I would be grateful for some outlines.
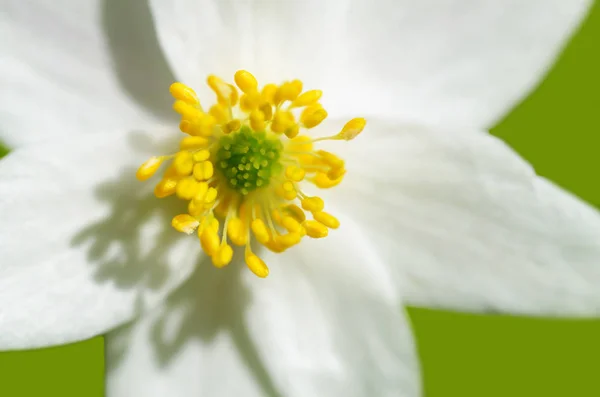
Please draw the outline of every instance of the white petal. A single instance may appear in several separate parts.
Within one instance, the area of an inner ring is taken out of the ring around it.
[[[169,115],[171,106],[167,88],[173,79],[157,43],[148,7],[144,2],[129,0],[92,0],[80,1],[60,0],[45,3],[29,0],[10,0],[3,2],[0,27],[0,51],[3,55],[0,66],[0,139],[11,148],[52,138],[125,127],[138,128],[152,125],[158,118]]]
[[[305,242],[283,254],[259,253],[270,267],[272,273],[265,279],[256,278],[240,261],[234,261],[227,269],[215,270],[209,263],[199,267],[196,275],[157,311],[133,326],[108,336],[107,375],[108,397],[137,395],[185,397],[190,396],[318,396],[345,397],[373,395],[419,397],[419,371],[409,326],[397,304],[397,296],[384,268],[364,243],[364,237],[345,219],[346,232],[335,232],[325,241]]]
[[[600,212],[535,174],[531,167],[499,139],[477,131],[428,129],[371,120],[369,125],[370,135],[366,131],[359,142],[352,142],[347,154],[348,174],[346,186],[335,190],[337,201],[361,220],[366,232],[395,273],[396,279],[411,304],[473,311],[498,310],[507,312],[546,315],[597,315],[600,311]]]
[[[324,240],[314,241],[306,240],[283,254],[264,253],[263,258],[272,270],[267,280],[249,278],[253,293],[247,315],[249,331],[276,385],[289,397],[314,396],[400,396],[415,397],[420,396],[419,368],[409,323],[396,302],[398,298],[387,270],[367,242],[365,237],[349,218],[339,217],[345,228],[341,231],[334,231]]]
[[[28,348],[74,341],[100,334],[132,317],[136,313],[159,300],[188,276],[200,254],[197,239],[177,233],[170,227],[170,220],[176,212],[168,199],[162,202],[152,196],[152,181],[142,183],[135,180],[136,166],[151,155],[145,152],[153,143],[147,136],[133,135],[120,131],[112,134],[85,134],[78,139],[16,150],[0,161],[0,211],[3,215],[0,236],[0,349]],[[155,155],[175,148],[150,149]]]
[[[251,54],[246,42],[251,42],[253,26],[248,23],[250,12],[247,2],[212,0],[181,0],[173,1],[151,0],[149,2],[155,22],[159,41],[172,69],[180,80],[194,88],[203,100],[214,97],[206,87],[205,80],[208,74],[217,74],[231,81],[234,72],[248,62]]]
[[[209,263],[201,263],[192,277],[160,306],[136,322],[106,335],[106,397],[153,396],[191,397],[204,396],[235,397],[239,396],[250,397],[279,396],[258,356],[244,324],[245,306],[248,301],[248,291],[241,281],[241,272],[249,272],[240,262],[225,269],[216,269]]]
[[[424,1],[402,0],[340,0],[336,1],[304,0],[237,2],[179,0],[167,2],[156,0],[152,2],[159,36],[173,66],[188,64],[195,74],[203,73],[207,66],[228,77],[232,68],[243,67],[255,72],[260,79],[279,80],[297,78],[305,80],[308,87],[325,89],[324,103],[332,115],[342,116],[347,114],[394,115],[409,120],[466,125],[489,126],[507,112],[537,83],[580,21],[591,2],[587,0],[502,0],[430,0]],[[222,65],[227,51],[231,64]]]

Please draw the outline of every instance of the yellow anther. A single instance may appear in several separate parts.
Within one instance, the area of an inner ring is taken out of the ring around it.
[[[271,104],[265,102],[259,106],[259,110],[263,113],[265,121],[266,120],[271,120],[271,119],[273,116],[273,109]]]
[[[285,207],[285,208],[287,212],[299,222],[302,223],[306,218],[305,212],[299,207],[295,204],[291,204]]]
[[[220,248],[220,241],[219,236],[217,231],[215,231],[213,227],[207,226],[206,227],[199,229],[199,236],[202,248],[209,256],[213,256]]]
[[[214,128],[216,124],[216,119],[211,115],[203,114],[191,119],[186,119],[181,121],[180,126],[180,130],[184,132],[193,136],[199,136],[208,137],[212,135]]]
[[[292,200],[296,198],[297,194],[297,192],[292,183],[288,181],[287,181],[282,184],[282,191],[283,189],[282,197],[286,199],[287,200]]]
[[[287,200],[292,201],[290,200],[294,200],[297,196],[297,193],[294,189],[293,191],[287,191],[285,192],[283,197]]]
[[[252,92],[243,95],[240,99],[240,108],[245,112],[249,112],[259,107],[261,100],[261,95],[257,92]]]
[[[180,151],[182,152],[178,152],[174,159],[172,164],[177,174],[177,175],[184,176],[190,175],[194,166],[194,164],[192,156],[189,152],[185,151]]]
[[[277,253],[281,253],[283,252],[288,248],[282,244],[276,239],[271,239],[265,246],[271,251]]]
[[[188,206],[188,213],[193,216],[198,217],[204,214],[205,212],[204,203],[193,199],[189,201]]]
[[[255,109],[250,114],[250,124],[251,128],[255,131],[264,131],[265,127],[265,119],[264,114],[262,111]]]
[[[213,130],[217,123],[216,119],[211,115],[205,114],[197,118],[192,122],[189,134],[197,136],[197,135],[207,137],[211,136],[213,134]]]
[[[261,94],[261,97],[263,101],[269,103],[267,104],[274,105],[275,103],[275,96],[277,92],[278,88],[275,84],[268,84],[263,87]]]
[[[320,99],[322,95],[322,90],[310,90],[303,93],[299,96],[292,102],[291,107],[300,107],[312,105],[316,103]]]
[[[328,115],[325,109],[319,104],[315,104],[305,108],[301,115],[300,119],[304,127],[309,129],[318,126]]]
[[[303,228],[300,222],[297,221],[294,217],[290,216],[283,216],[281,220],[281,224],[284,228],[290,232],[293,232],[301,234],[303,233]]]
[[[179,125],[179,129],[183,132],[189,134],[191,134],[192,127],[192,123],[189,120],[185,119],[181,121]]]
[[[300,94],[302,90],[303,86],[302,82],[299,80],[294,80],[292,81],[283,83],[278,89],[275,96],[275,102],[279,103],[283,101],[294,101]]]
[[[207,79],[207,83],[217,96],[219,103],[224,102],[232,107],[237,102],[237,92],[233,93],[235,88],[218,77],[213,75],[209,75]],[[233,101],[235,95],[236,101]]]
[[[297,166],[292,165],[285,168],[285,177],[295,182],[299,182],[303,180],[305,175],[305,171],[304,169]]]
[[[355,118],[347,122],[337,135],[316,138],[298,135],[301,128],[312,128],[318,125],[327,117],[327,113],[320,103],[322,93],[319,89],[302,92],[303,84],[300,80],[287,81],[280,85],[266,84],[259,93],[257,78],[245,70],[240,70],[234,75],[235,86],[215,76],[208,76],[207,83],[217,96],[217,103],[205,113],[196,94],[190,87],[178,82],[171,85],[170,92],[175,99],[173,107],[181,116],[180,130],[190,135],[180,140],[180,152],[173,155],[151,157],[136,172],[137,179],[145,180],[153,176],[167,159],[172,159],[155,189],[156,197],[164,197],[175,194],[187,203],[187,213],[178,215],[172,219],[172,227],[188,234],[196,231],[203,249],[211,258],[215,267],[224,267],[231,262],[233,255],[232,245],[246,246],[245,256],[248,267],[259,277],[266,277],[270,272],[264,261],[251,251],[251,236],[273,252],[282,252],[300,242],[304,236],[319,238],[327,236],[330,229],[339,228],[340,222],[332,215],[323,211],[324,203],[320,197],[307,197],[301,189],[301,183],[306,180],[322,188],[332,187],[340,183],[346,171],[343,160],[331,153],[312,149],[316,143],[326,140],[351,140],[361,133],[367,122],[362,118]],[[312,219],[307,220],[307,212],[312,212]],[[285,134],[286,139],[274,134]],[[247,115],[239,116],[241,110]],[[224,222],[221,229],[219,220]]]
[[[187,86],[179,82],[174,82],[170,87],[170,93],[175,99],[183,101],[188,104],[194,106],[198,106],[200,103],[198,98],[194,90]]]
[[[239,130],[241,126],[241,121],[238,119],[233,119],[226,124],[223,129],[225,134],[229,134],[235,132]]]
[[[168,179],[164,179],[159,182],[154,189],[154,193],[157,198],[164,198],[169,196],[175,193],[176,188],[177,184],[177,180],[169,178]]]
[[[328,177],[326,173],[318,172],[312,180],[313,183],[318,187],[324,189],[333,187],[339,184],[343,179],[343,175],[338,178],[333,180]]]
[[[253,233],[258,241],[262,244],[266,244],[269,240],[269,231],[267,227],[262,219],[254,219],[251,224],[251,228]]]
[[[229,102],[230,106],[234,106],[237,104],[239,97],[238,91],[237,91],[236,87],[230,84],[228,84],[231,90],[231,93]],[[221,102],[224,104],[227,104],[223,102]]]
[[[291,112],[282,110],[278,110],[275,114],[271,126],[272,131],[278,133],[283,133],[287,128],[291,127],[294,123],[294,117]]]
[[[344,174],[345,176],[346,171],[345,168],[333,168],[327,172],[327,177],[331,180],[336,180],[342,178]]]
[[[306,197],[300,201],[303,209],[310,212],[319,212],[323,210],[324,206],[324,201],[319,197],[314,196],[316,197]]]
[[[173,228],[180,232],[186,233],[187,234],[191,234],[195,231],[199,224],[198,220],[192,216],[188,214],[180,214],[173,218],[171,223]]]
[[[346,123],[340,132],[335,136],[339,139],[347,140],[348,141],[353,139],[357,136],[362,132],[366,125],[366,120],[363,118],[354,118]]]
[[[302,237],[301,233],[291,232],[290,233],[279,235],[276,238],[276,242],[282,245],[283,247],[288,248],[293,246],[297,244],[301,241]]]
[[[195,178],[199,181],[208,180],[213,176],[214,172],[214,168],[212,162],[208,161],[204,161],[195,164],[193,168],[193,174]]]
[[[302,224],[306,231],[307,235],[313,238],[325,238],[328,234],[328,228],[323,224],[317,221],[313,220],[307,220]]]
[[[293,124],[284,131],[285,135],[290,139],[291,139],[297,136],[300,130],[300,128],[299,124]]]
[[[227,225],[227,232],[230,239],[235,245],[242,246],[246,245],[247,241],[247,229],[241,219],[237,217],[232,217],[229,221]]]
[[[200,162],[208,160],[210,158],[210,154],[209,150],[203,149],[193,153],[192,157],[194,162]]]
[[[212,230],[216,233],[220,232],[219,231],[220,224],[218,220],[214,217],[208,217],[210,218],[206,218],[205,225],[207,226],[204,226]]]
[[[194,198],[198,192],[199,186],[198,182],[190,177],[181,179],[177,184],[176,191],[178,197],[185,200],[190,200]]]
[[[225,243],[220,246],[220,247],[212,256],[212,262],[215,267],[221,268],[227,265],[231,262],[233,255],[233,250],[231,246]]]
[[[224,124],[228,121],[230,116],[229,112],[228,107],[220,104],[214,104],[209,110],[209,114],[213,116],[217,121],[220,124]]]
[[[180,176],[172,162],[171,164],[166,170],[163,176],[163,179],[169,179],[167,178],[178,179],[176,180],[180,179]]]
[[[188,119],[192,119],[197,117],[203,113],[198,109],[186,102],[182,100],[176,100],[173,105],[173,110],[180,114],[183,118]]]
[[[248,93],[257,91],[258,83],[255,77],[249,72],[245,70],[239,70],[234,74],[234,79],[236,84],[244,93]]]
[[[218,193],[217,189],[216,189],[213,187],[209,187],[206,194],[204,198],[204,202],[208,204],[211,203],[212,203],[216,200]]]
[[[271,213],[272,218],[277,224],[281,225],[282,219],[282,217],[280,211],[276,209],[274,209]]]
[[[336,168],[343,168],[345,163],[342,159],[331,153],[323,150],[318,150],[316,153],[320,156],[323,161],[331,167]]]
[[[165,158],[161,156],[154,156],[149,159],[140,166],[136,173],[136,178],[141,181],[145,181],[154,175],[161,165]]]
[[[184,151],[187,150],[191,149],[195,149],[208,146],[209,142],[208,138],[197,136],[190,136],[183,138],[180,142],[180,150]]]
[[[296,137],[292,139],[293,146],[292,147],[294,151],[309,152],[313,150],[313,144],[311,138],[305,135],[301,135]]]
[[[209,185],[207,182],[203,181],[202,182],[198,182],[198,188],[196,194],[193,199],[194,200],[199,202],[200,203],[204,203],[205,198],[207,193],[209,189]]]
[[[264,278],[268,276],[269,270],[264,261],[257,256],[253,253],[249,251],[247,251],[245,256],[245,260],[248,267],[253,273],[259,277]]]
[[[338,219],[332,215],[326,212],[315,212],[312,214],[314,219],[319,222],[323,224],[327,227],[333,229],[337,229],[340,225],[340,223]]]

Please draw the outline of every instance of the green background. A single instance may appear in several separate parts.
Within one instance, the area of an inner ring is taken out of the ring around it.
[[[521,318],[499,315],[472,315],[413,308],[409,311],[413,322],[422,362],[425,389],[427,397],[458,396],[503,396],[600,396],[600,378],[597,373],[600,362],[600,320],[568,320]],[[600,206],[600,111],[600,5],[596,4],[588,19],[539,88],[494,129],[493,133],[503,138],[534,165],[539,174],[546,176],[593,204]],[[0,353],[0,396],[26,396],[99,397],[103,395],[103,342],[100,337],[89,341],[61,347],[32,351]]]

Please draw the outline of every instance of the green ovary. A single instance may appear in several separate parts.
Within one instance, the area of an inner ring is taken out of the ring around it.
[[[283,150],[283,145],[277,137],[271,138],[263,131],[257,133],[247,126],[242,126],[239,130],[220,138],[216,152],[216,170],[224,177],[229,187],[243,195],[246,195],[254,190],[268,186],[273,176],[282,172],[282,166],[279,161]]]

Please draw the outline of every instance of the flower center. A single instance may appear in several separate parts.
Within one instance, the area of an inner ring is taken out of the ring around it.
[[[336,135],[315,138],[300,134],[300,129],[313,129],[327,117],[327,113],[319,102],[321,90],[302,91],[302,82],[295,80],[278,85],[268,83],[259,92],[257,80],[249,72],[241,70],[234,75],[236,85],[242,92],[241,97],[236,87],[215,76],[208,76],[207,83],[217,96],[217,103],[205,111],[194,91],[180,82],[172,84],[170,90],[175,100],[173,107],[181,116],[180,130],[187,135],[180,141],[180,150],[174,154],[151,157],[139,168],[136,175],[142,181],[151,178],[165,161],[170,161],[161,181],[155,186],[155,195],[159,198],[175,195],[188,203],[187,213],[176,215],[172,220],[172,226],[177,230],[191,235],[196,230],[203,249],[211,258],[215,267],[223,267],[231,262],[233,255],[231,244],[245,247],[245,263],[258,277],[266,277],[269,271],[267,265],[250,249],[253,238],[271,251],[280,253],[297,244],[305,237],[316,238],[326,237],[331,229],[339,228],[339,221],[332,215],[324,211],[324,202],[320,197],[307,195],[301,188],[301,184],[308,182],[322,189],[334,187],[341,182],[345,173],[344,161],[330,152],[314,149],[314,143],[325,140],[353,140],[362,130],[367,122],[362,118],[351,119]]]
[[[267,187],[272,177],[281,173],[282,167],[280,160],[283,149],[282,141],[276,137],[269,138],[265,131],[256,132],[244,125],[238,131],[220,138],[217,144],[216,159],[217,169],[230,188],[245,196],[258,188]]]

